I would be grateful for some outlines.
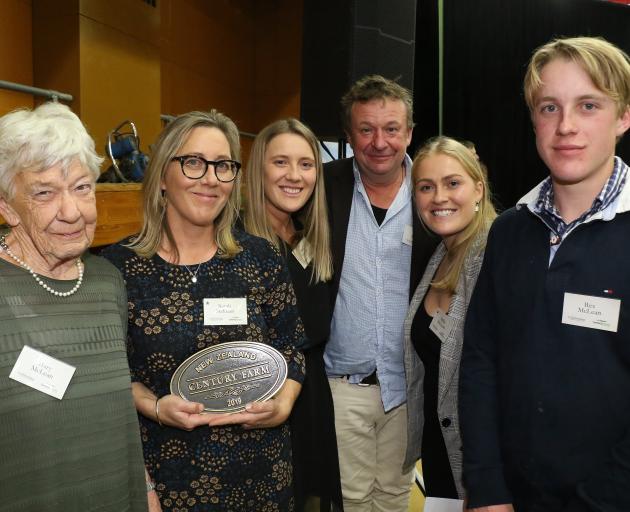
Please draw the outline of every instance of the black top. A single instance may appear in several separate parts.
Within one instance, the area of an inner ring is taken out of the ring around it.
[[[294,286],[298,308],[305,327],[306,341],[301,347],[306,358],[306,374],[300,394],[295,403],[290,417],[293,467],[293,484],[296,512],[302,512],[309,496],[319,496],[320,511],[329,511],[333,502],[338,510],[342,509],[341,489],[334,419],[334,411],[332,397],[324,367],[323,354],[330,328],[329,282],[311,283],[312,265],[304,268],[292,253],[290,247],[284,243],[282,248]]]
[[[371,205],[373,213],[378,224],[380,226],[384,220],[386,216],[388,209],[384,208],[376,207],[378,206]]]
[[[330,324],[328,320],[332,314],[329,299],[329,284],[321,282],[311,284],[312,265],[310,265],[305,269],[292,253],[290,247],[284,243],[282,251],[288,266],[296,296],[299,313],[304,325],[306,336],[303,344],[296,348],[302,349],[309,348],[324,343],[328,338],[330,330]]]
[[[454,499],[458,499],[458,496],[438,418],[437,406],[441,342],[437,336],[430,330],[429,326],[433,318],[426,312],[424,299],[418,309],[411,326],[411,340],[418,355],[422,361],[425,369],[423,385],[424,403],[424,425],[421,449],[423,474],[427,496]]]

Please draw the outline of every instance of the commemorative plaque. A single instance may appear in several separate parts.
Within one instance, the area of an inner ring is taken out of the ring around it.
[[[202,403],[206,412],[221,413],[242,411],[247,403],[254,401],[263,401],[273,396],[283,385],[287,376],[287,364],[282,354],[271,346],[259,342],[239,341],[219,344],[199,351],[184,361],[173,374],[170,385],[171,393],[190,401]]]

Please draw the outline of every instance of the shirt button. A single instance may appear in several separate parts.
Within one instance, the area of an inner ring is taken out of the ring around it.
[[[450,418],[443,418],[441,422],[442,427],[447,428],[451,425],[451,421]]]

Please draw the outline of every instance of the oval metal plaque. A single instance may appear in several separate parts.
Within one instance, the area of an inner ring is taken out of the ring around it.
[[[282,354],[271,346],[259,342],[239,341],[219,344],[199,351],[184,361],[173,374],[170,385],[171,392],[187,400],[204,404],[205,412],[221,413],[242,411],[247,403],[254,401],[263,401],[273,396],[283,385],[287,376],[287,363]]]

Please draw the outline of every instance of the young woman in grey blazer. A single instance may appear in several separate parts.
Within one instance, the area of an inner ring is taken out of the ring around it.
[[[463,499],[464,491],[461,480],[462,448],[458,417],[458,375],[466,311],[481,267],[488,229],[496,216],[490,197],[486,174],[474,151],[453,139],[441,136],[428,141],[417,153],[412,166],[412,178],[416,210],[424,226],[442,240],[435,251],[412,298],[404,327],[405,336],[404,357],[407,382],[408,438],[405,466],[412,465],[421,457],[427,496],[457,499]]]

